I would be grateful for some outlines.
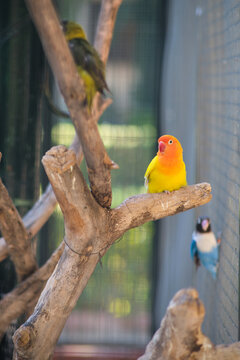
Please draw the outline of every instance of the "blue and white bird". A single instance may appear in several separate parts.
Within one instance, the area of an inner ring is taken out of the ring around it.
[[[211,228],[211,223],[209,217],[199,217],[197,221],[196,228],[192,235],[191,252],[191,256],[197,268],[202,264],[211,274],[214,279],[216,279],[217,270],[218,266],[219,250],[220,239],[217,240]]]

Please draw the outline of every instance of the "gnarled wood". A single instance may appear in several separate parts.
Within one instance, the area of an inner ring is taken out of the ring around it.
[[[49,218],[53,212],[57,204],[57,200],[50,184],[49,184],[44,192],[39,199],[23,218],[22,220],[25,227],[28,233],[29,239],[32,239],[39,231]],[[95,109],[93,117],[95,120],[97,122],[102,114],[106,109],[113,101],[110,99],[101,99]],[[72,143],[69,148],[75,152],[77,160],[77,164],[80,165],[83,159],[83,155],[82,148],[77,135],[75,135]],[[9,255],[8,248],[6,242],[4,238],[0,238],[0,261],[2,261]]]
[[[50,357],[54,349],[55,344],[70,312],[74,306],[99,260],[99,252],[98,245],[103,236],[107,218],[103,216],[108,212],[96,202],[88,188],[82,175],[80,170],[76,165],[76,158],[74,152],[65,148],[64,146],[59,146],[51,149],[43,158],[43,163],[64,216],[66,233],[66,241],[67,245],[57,267],[48,282],[40,297],[37,305],[33,314],[28,320],[14,335],[14,341],[18,356],[31,359],[41,359]],[[42,345],[44,338],[44,348]],[[102,226],[98,226],[101,222]]]
[[[97,31],[94,44],[104,62],[106,64],[111,44],[112,36],[115,23],[117,11],[122,1],[123,0],[115,0],[116,3],[108,0],[102,2],[101,11],[98,23],[98,28],[101,32]],[[40,198],[31,210],[23,217],[23,222],[29,233],[30,238],[34,237],[51,215],[54,210],[57,203],[56,199],[50,184],[49,184]],[[98,122],[98,121],[102,114],[112,102],[111,98],[104,99],[99,97],[98,100],[95,104],[92,116],[94,121]],[[77,135],[76,134],[70,148],[74,150],[77,156],[78,164],[80,164],[83,158],[83,154],[81,145]],[[4,238],[0,238],[0,261],[4,260],[8,255],[8,249]]]
[[[94,196],[99,203],[105,207],[110,207],[112,197],[111,188],[111,179],[110,170],[115,167],[115,163],[111,161],[107,154],[100,136],[96,122],[93,118],[87,106],[84,105],[85,94],[83,83],[78,75],[77,70],[66,41],[60,27],[58,19],[53,6],[50,0],[25,0],[37,29],[50,65],[69,110],[74,125],[82,146],[87,165],[90,184]],[[114,5],[113,1],[108,0],[108,2]]]
[[[45,264],[25,280],[18,284],[16,288],[6,295],[0,301],[0,312],[1,316],[0,327],[0,340],[7,328],[10,323],[28,310],[29,306],[31,309],[37,302],[39,296],[48,279],[52,273],[63,251],[64,247],[64,243],[62,243]]]
[[[14,336],[15,346],[18,356],[22,356],[26,359],[42,359],[45,355],[46,359],[51,356],[56,342],[68,316],[85,286],[99,260],[119,235],[131,228],[149,221],[189,209],[196,205],[204,204],[211,199],[211,188],[209,184],[201,184],[190,186],[169,194],[149,194],[141,195],[128,199],[116,209],[108,210],[101,207],[94,199],[85,182],[80,170],[76,165],[76,158],[73,152],[62,146],[57,146],[48,151],[43,159],[44,166],[55,193],[56,197],[64,215],[66,236],[65,240],[67,245],[61,258],[55,270],[42,293],[34,312],[27,322],[18,329]],[[141,211],[138,221],[134,213],[138,207]],[[42,345],[44,340],[44,350]],[[129,221],[125,220],[130,217]]]
[[[144,355],[137,360],[164,360],[168,359],[175,360],[183,359],[196,360],[228,360],[226,359],[236,360],[240,360],[240,342],[226,346],[224,345],[215,346],[201,331],[201,326],[204,318],[205,312],[204,306],[198,296],[198,292],[194,289],[182,289],[175,295],[168,306],[166,314],[161,323],[160,328],[154,335],[147,347]]]
[[[25,278],[37,269],[37,264],[32,250],[31,243],[30,239],[19,214],[10,197],[7,190],[0,179],[0,228],[3,235],[7,243],[9,252],[12,260],[15,266],[16,273],[19,281],[23,280]]]

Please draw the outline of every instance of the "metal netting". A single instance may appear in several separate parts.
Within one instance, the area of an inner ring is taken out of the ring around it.
[[[179,288],[193,286],[198,289],[206,309],[206,313],[203,330],[215,343],[230,343],[239,339],[239,196],[240,174],[239,152],[240,118],[239,114],[240,54],[239,46],[240,42],[240,2],[212,0],[206,1],[172,1],[170,5],[165,57],[165,72],[162,90],[164,94],[162,99],[164,128],[177,134],[182,142],[188,174],[188,183],[208,181],[212,184],[213,198],[209,204],[187,214],[182,214],[162,222],[161,228],[159,261],[161,266],[158,286],[159,320],[163,315],[170,299]],[[222,238],[218,276],[215,282],[208,273],[202,266],[197,273],[190,258],[191,235],[198,215],[207,215],[211,218],[214,232],[222,231]]]
[[[121,5],[118,15],[109,58],[106,69],[107,81],[113,97],[113,103],[100,120],[99,129],[105,146],[111,158],[120,165],[120,169],[112,172],[113,207],[118,205],[129,196],[144,192],[143,179],[146,168],[156,150],[157,124],[157,92],[159,85],[159,56],[163,41],[159,37],[159,1],[153,1],[147,4],[143,1],[126,1]],[[151,335],[152,309],[152,292],[153,286],[152,267],[154,224],[150,223],[139,228],[128,231],[107,253],[102,260],[102,267],[98,265],[75,309],[68,319],[60,339],[60,343],[100,343],[134,345],[141,346],[146,344]],[[101,2],[77,1],[58,1],[57,6],[62,18],[77,21],[83,26],[87,33],[89,41],[93,42]],[[74,134],[74,130],[71,123],[63,119],[55,119],[55,123],[52,129],[52,140],[54,144],[64,144],[69,145]],[[60,240],[63,233],[63,221],[59,208],[55,213],[56,224],[52,224],[52,229]],[[82,168],[86,179],[87,174],[83,163]],[[56,92],[56,103],[59,98]]]

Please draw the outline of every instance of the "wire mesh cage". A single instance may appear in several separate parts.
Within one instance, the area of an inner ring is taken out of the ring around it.
[[[120,169],[112,172],[113,207],[118,205],[129,196],[144,192],[143,179],[144,173],[148,163],[156,150],[153,145],[156,141],[158,121],[157,112],[157,93],[159,85],[159,64],[156,58],[162,43],[158,40],[159,24],[158,1],[152,1],[150,6],[143,1],[130,1],[122,4],[119,11],[109,58],[106,69],[106,76],[113,100],[113,104],[109,107],[100,120],[99,130],[108,153],[112,159],[119,164]],[[140,228],[131,230],[120,239],[108,252],[97,267],[85,290],[68,320],[60,338],[60,343],[100,343],[135,345],[140,346],[145,345],[151,334],[152,296],[152,265],[154,229],[154,224],[146,224]],[[81,23],[87,34],[89,40],[92,44],[100,7],[100,2],[59,2],[55,3],[58,8],[61,18],[68,19]],[[51,133],[52,143],[70,145],[74,134],[74,130],[72,124],[64,119],[55,118]],[[51,232],[57,234],[53,238],[63,239],[63,220],[59,209],[57,209]],[[65,110],[57,89],[55,89],[54,101]],[[87,179],[85,163],[81,167]]]

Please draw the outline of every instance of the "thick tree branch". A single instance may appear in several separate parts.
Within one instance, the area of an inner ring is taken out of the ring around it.
[[[49,218],[53,212],[57,204],[57,200],[50,184],[49,184],[44,192],[39,199],[34,205],[32,209],[24,216],[22,220],[24,225],[28,232],[29,239],[32,239],[46,222]],[[77,164],[80,165],[83,159],[83,155],[82,148],[77,135],[76,134],[71,145],[70,144],[70,148],[75,152],[77,160]],[[113,101],[110,99],[105,99],[100,101],[97,108],[95,109],[94,116],[95,121],[97,122],[102,114],[106,109]],[[4,238],[0,238],[0,261],[2,261],[9,255],[7,246],[6,242]]]
[[[0,340],[7,328],[10,323],[24,313],[28,308],[33,306],[37,301],[41,292],[47,281],[49,277],[52,273],[64,249],[64,243],[62,243],[45,264],[33,274],[27,278],[27,279],[20,283],[18,285],[15,289],[6,295],[4,297],[0,302],[0,311],[1,315],[0,330]]]
[[[107,207],[111,206],[111,178],[110,171],[115,165],[108,156],[99,133],[96,122],[91,115],[88,109],[84,104],[84,100],[85,96],[83,83],[78,75],[77,70],[66,41],[60,27],[57,16],[50,0],[25,0],[37,29],[50,65],[69,110],[74,125],[82,146],[85,158],[87,163],[89,179],[94,196],[102,206]]]
[[[57,267],[48,282],[40,297],[37,305],[33,314],[24,325],[20,327],[14,336],[15,347],[17,351],[18,357],[24,356],[25,359],[36,359],[50,358],[57,340],[68,316],[75,304],[80,294],[83,290],[96,265],[99,260],[99,253],[101,249],[97,249],[103,236],[103,232],[106,227],[104,221],[104,216],[107,212],[95,200],[89,190],[79,168],[76,165],[76,158],[74,152],[65,148],[64,146],[53,147],[43,158],[43,163],[59,204],[63,212],[65,221],[66,241],[67,245]],[[42,340],[44,336],[44,347],[42,347]]]
[[[35,308],[34,312],[26,322],[15,333],[13,339],[18,356],[16,358],[32,359],[37,360],[50,359],[57,341],[59,337],[66,320],[75,304],[77,299],[85,287],[99,260],[98,254],[86,257],[75,254],[66,246],[64,252],[59,262],[42,293]]]
[[[19,281],[23,279],[37,269],[37,264],[32,250],[31,243],[30,239],[19,214],[10,197],[0,178],[0,228],[3,235],[7,243],[9,252],[12,260],[15,266],[16,273]]]
[[[112,221],[112,233],[114,239],[118,239],[125,232],[129,229],[142,225],[146,222],[156,220],[164,217],[173,215],[207,203],[212,199],[210,183],[202,183],[200,184],[192,185],[184,187],[176,191],[170,193],[144,194],[134,196],[127,199],[117,208],[111,211]]]
[[[94,225],[94,219],[99,218],[100,214],[105,214],[104,209],[99,205],[98,205],[90,192],[81,172],[76,163],[76,158],[75,154],[72,150],[68,150],[65,146],[55,146],[45,154],[42,161],[47,174],[53,188],[59,204],[63,213],[65,226],[66,237],[69,242],[73,241],[77,252],[82,252],[85,245],[84,237],[85,237],[86,232],[90,238],[95,234]],[[75,238],[76,234],[78,237],[78,242]],[[79,235],[82,240],[80,242]]]
[[[202,333],[201,328],[205,313],[204,307],[198,296],[196,289],[181,289],[174,297],[168,306],[166,314],[161,323],[160,329],[156,332],[147,347],[144,355],[139,358],[139,360],[164,360],[168,359],[175,360],[183,359],[196,360],[227,360],[225,359],[238,360],[240,357],[240,342],[226,346],[224,345],[214,346],[210,340]]]
[[[118,8],[122,1],[123,0],[116,0],[116,4],[113,4],[108,0],[102,2],[101,10],[98,25],[99,32],[97,31],[94,44],[103,60],[106,63],[108,57],[110,46]],[[28,231],[31,238],[37,234],[40,229],[48,219],[54,210],[57,202],[51,186],[49,184],[46,190],[31,210],[23,217],[23,222]],[[93,119],[97,122],[107,107],[111,104],[112,100],[110,99],[103,99],[101,97],[94,108]],[[78,164],[80,164],[83,158],[83,154],[81,145],[77,135],[76,135],[70,148],[74,150],[77,156]],[[8,255],[8,249],[4,238],[0,238],[0,261],[4,260]],[[107,13],[110,19],[107,19],[106,15]]]
[[[14,336],[15,346],[18,356],[24,356],[24,359],[39,359],[51,357],[54,347],[67,318],[77,301],[101,256],[103,256],[112,243],[116,240],[116,236],[121,235],[130,228],[148,221],[189,209],[197,205],[203,204],[211,200],[210,185],[202,184],[190,186],[170,194],[151,194],[141,195],[128,199],[120,206],[113,210],[104,209],[97,203],[88,189],[80,170],[76,165],[76,159],[74,153],[63,146],[59,146],[51,149],[43,158],[43,163],[64,216],[66,236],[65,241],[67,245],[57,267],[45,287],[32,316],[17,331]],[[142,212],[133,214],[140,207]],[[42,348],[43,340],[45,346]],[[130,221],[126,220],[130,216]]]

